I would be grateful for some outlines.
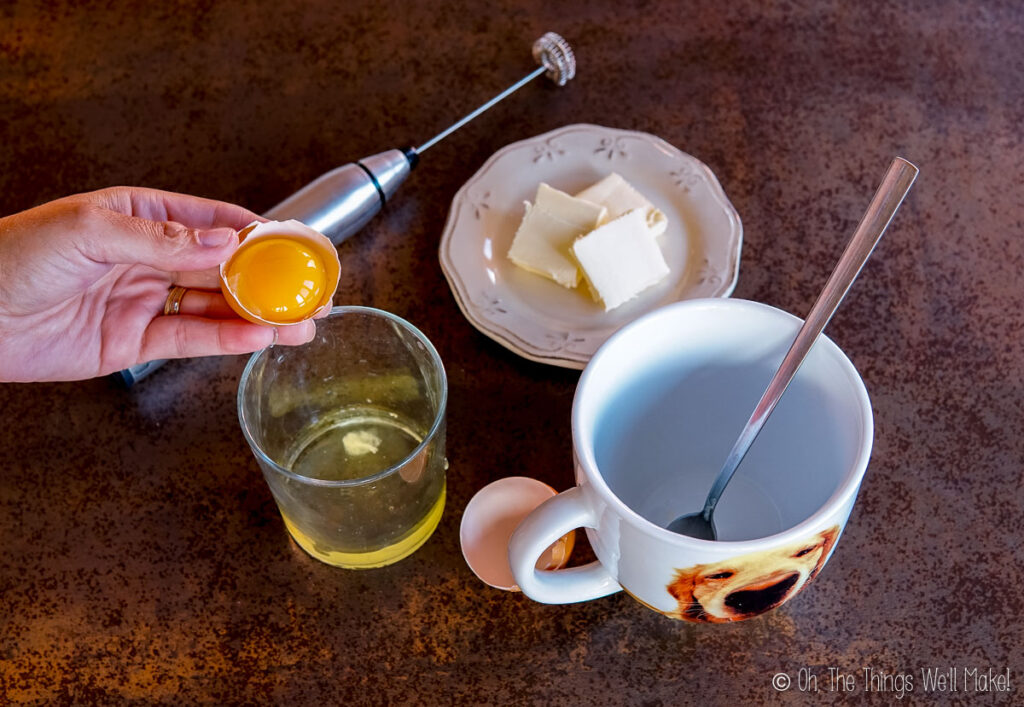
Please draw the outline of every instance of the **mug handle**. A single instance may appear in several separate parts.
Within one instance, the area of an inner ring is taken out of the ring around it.
[[[516,582],[525,595],[538,602],[552,604],[574,603],[598,598],[620,591],[621,587],[604,566],[597,561],[579,567],[547,571],[535,569],[536,562],[549,546],[571,530],[583,527],[596,528],[597,518],[584,498],[580,487],[573,487],[542,503],[519,524],[509,542],[509,562]]]

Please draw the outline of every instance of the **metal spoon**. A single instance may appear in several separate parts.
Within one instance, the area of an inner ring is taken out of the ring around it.
[[[918,168],[898,156],[893,161],[871,201],[852,238],[775,374],[740,434],[714,482],[701,511],[676,518],[666,527],[673,532],[705,540],[717,540],[717,535],[713,521],[713,512],[728,483],[790,383],[819,335],[828,323],[880,239],[917,176]]]

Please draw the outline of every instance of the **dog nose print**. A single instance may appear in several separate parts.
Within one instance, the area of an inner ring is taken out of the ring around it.
[[[724,604],[736,614],[746,616],[753,616],[767,611],[782,603],[799,578],[799,573],[793,573],[767,587],[745,588],[728,594],[724,600]]]

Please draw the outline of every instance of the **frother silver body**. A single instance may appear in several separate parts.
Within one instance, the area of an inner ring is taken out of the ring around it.
[[[337,168],[324,174],[267,211],[264,216],[272,220],[296,219],[325,234],[336,246],[367,224],[382,207],[408,175],[415,160],[415,151],[392,149]]]
[[[278,221],[295,219],[323,233],[336,245],[358,231],[371,220],[406,178],[416,161],[416,151],[410,148],[405,150],[392,149],[339,167],[324,174],[264,213],[265,218]],[[163,365],[164,359],[137,365],[113,374],[124,384],[129,387]]]

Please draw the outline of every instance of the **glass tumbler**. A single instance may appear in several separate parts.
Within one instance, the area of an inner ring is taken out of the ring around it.
[[[445,440],[446,374],[436,350],[420,331],[394,314],[366,307],[334,307],[328,317],[318,321],[315,340],[301,347],[271,347],[253,354],[242,375],[237,396],[241,428],[259,464],[291,536],[310,556],[329,564],[350,569],[387,566],[411,554],[429,538],[440,521],[445,502]]]

